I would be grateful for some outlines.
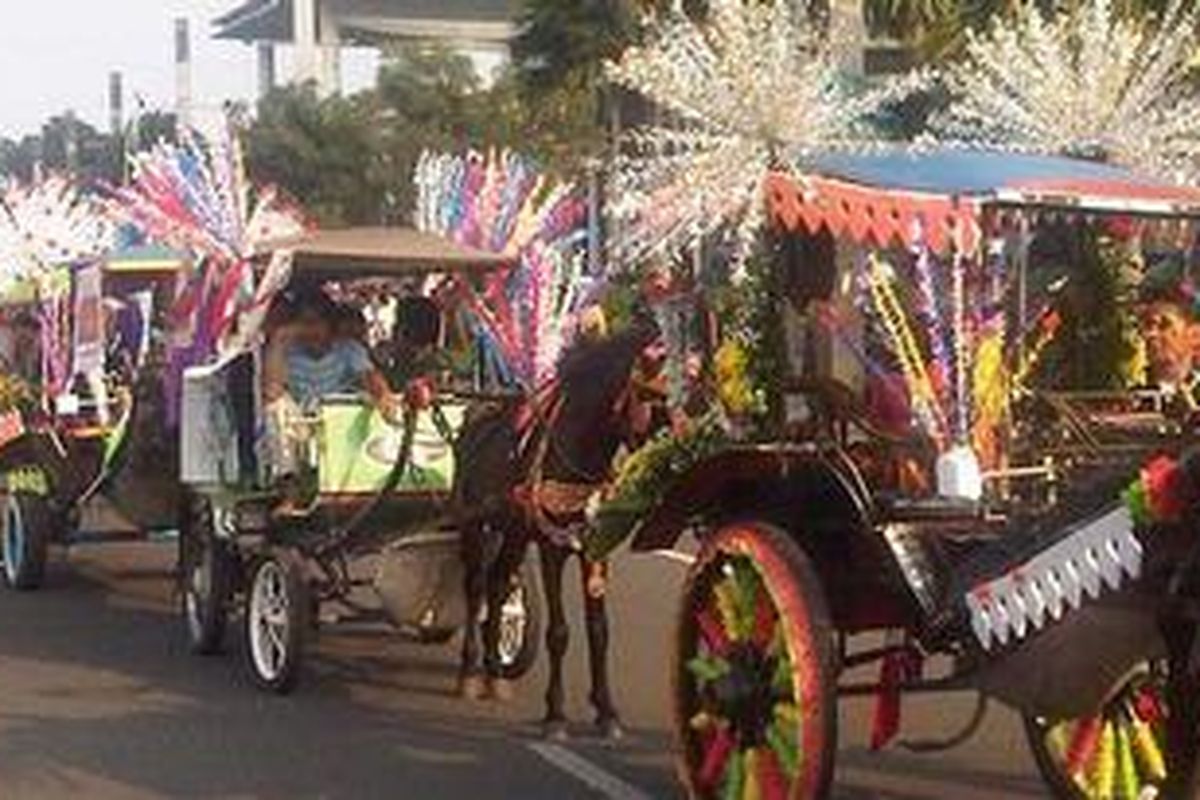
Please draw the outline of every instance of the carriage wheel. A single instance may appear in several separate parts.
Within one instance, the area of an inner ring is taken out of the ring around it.
[[[830,787],[836,743],[836,699],[832,629],[820,579],[806,555],[785,532],[765,524],[747,523],[722,528],[705,545],[685,584],[675,656],[675,721],[681,776],[692,798],[729,798],[754,797],[806,800],[825,797]]]
[[[7,584],[18,591],[31,591],[40,588],[43,583],[53,522],[53,514],[45,498],[23,493],[9,493],[6,497],[3,515],[3,533],[0,551],[4,567],[4,574]]]
[[[527,562],[513,579],[511,590],[503,605],[500,630],[499,653],[501,676],[505,679],[515,681],[524,676],[535,663],[539,652],[541,620],[539,603],[536,589],[537,585],[532,566]]]
[[[234,566],[228,545],[216,536],[212,504],[205,498],[198,496],[191,498],[179,546],[182,611],[190,650],[197,655],[209,655],[222,651],[226,632]]]
[[[278,694],[287,694],[295,688],[300,676],[305,640],[310,624],[310,594],[301,559],[294,551],[277,548],[264,556],[254,567],[246,596],[245,627],[247,659],[255,682],[259,687]]]
[[[1056,722],[1028,714],[1023,721],[1037,767],[1056,798],[1063,800],[1088,800],[1103,798],[1125,797],[1137,799],[1161,797],[1166,775],[1166,707],[1163,699],[1167,676],[1165,662],[1155,662],[1138,668],[1095,716]]]

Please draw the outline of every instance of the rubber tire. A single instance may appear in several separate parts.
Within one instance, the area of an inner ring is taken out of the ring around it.
[[[804,752],[799,785],[793,784],[788,800],[819,800],[828,797],[832,784],[837,746],[837,724],[836,651],[834,645],[834,631],[821,579],[810,559],[787,532],[768,523],[753,521],[725,525],[706,539],[697,560],[688,573],[677,616],[678,624],[673,657],[673,724],[677,755],[677,770],[689,798],[713,798],[697,789],[689,744],[691,703],[687,665],[696,649],[697,627],[691,611],[693,594],[701,590],[706,571],[719,559],[729,555],[750,557],[788,630],[793,651],[811,655],[803,665],[793,656],[793,691],[802,699],[802,708],[814,710],[806,716],[801,737]]]
[[[180,613],[190,652],[196,655],[213,655],[223,651],[228,626],[229,606],[233,588],[235,568],[228,544],[215,536],[211,503],[203,496],[193,496],[188,499],[179,541]],[[193,596],[192,566],[198,559],[203,560],[209,573],[208,580],[209,590],[206,596]]]
[[[1050,796],[1058,800],[1093,800],[1090,796],[1081,790],[1076,782],[1062,770],[1059,762],[1046,746],[1046,727],[1035,715],[1022,714],[1023,729],[1033,758],[1039,773],[1050,792]],[[1117,692],[1116,696],[1121,696],[1124,692]]]
[[[3,523],[0,527],[0,559],[4,562],[2,571],[6,584],[18,591],[34,591],[42,587],[44,582],[50,541],[54,528],[54,518],[47,499],[29,494],[11,493],[6,495],[3,516]],[[10,560],[14,554],[10,552],[15,537],[17,565],[14,569]]]
[[[274,548],[256,562],[251,571],[245,594],[243,627],[245,655],[249,672],[256,687],[275,694],[286,695],[295,690],[301,676],[307,638],[310,631],[313,614],[310,589],[301,557],[291,548]],[[257,587],[265,571],[273,567],[282,573],[282,583],[287,599],[286,615],[287,623],[282,664],[275,675],[266,675],[260,671],[255,655],[253,636],[254,615],[252,611]]]
[[[519,586],[523,593],[526,618],[522,642],[517,654],[510,662],[501,664],[501,678],[515,682],[525,676],[537,662],[540,653],[542,618],[540,596],[536,574],[532,563],[527,559],[514,580],[514,591]]]

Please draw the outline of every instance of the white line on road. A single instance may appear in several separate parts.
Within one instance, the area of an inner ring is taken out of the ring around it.
[[[528,743],[529,748],[545,760],[603,795],[608,800],[653,800],[650,796],[636,787],[613,775],[579,755],[566,748],[556,744],[541,742]]]

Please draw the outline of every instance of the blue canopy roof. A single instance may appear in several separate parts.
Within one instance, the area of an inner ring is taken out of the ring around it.
[[[1148,212],[1200,212],[1200,190],[1179,186],[1120,167],[1085,160],[1054,156],[953,148],[935,148],[928,150],[902,150],[898,148],[867,153],[821,153],[800,166],[801,170],[867,187],[897,191],[921,192],[946,196],[967,196],[1006,202]]]
[[[828,153],[819,155],[807,166],[824,175],[870,186],[950,195],[961,194],[970,195],[989,194],[999,189],[1038,180],[1070,180],[1077,179],[1152,184],[1158,183],[1122,168],[1096,162],[1055,156],[945,148],[926,151],[888,150],[870,153]]]

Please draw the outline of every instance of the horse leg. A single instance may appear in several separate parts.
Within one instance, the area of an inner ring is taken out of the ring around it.
[[[483,696],[484,686],[480,673],[481,650],[480,645],[480,620],[487,591],[488,576],[499,549],[500,535],[496,533],[490,523],[484,523],[471,526],[463,531],[461,544],[464,569],[464,592],[466,609],[459,679],[459,695],[470,700],[477,700]]]
[[[621,738],[623,733],[613,701],[609,682],[608,667],[609,632],[606,599],[608,576],[608,565],[606,561],[593,561],[582,557],[580,563],[589,654],[591,685],[590,701],[596,712],[596,727],[603,737],[613,739]]]
[[[513,696],[512,686],[503,673],[500,650],[504,608],[510,592],[513,578],[525,558],[528,540],[526,535],[506,535],[504,539],[500,555],[493,565],[488,580],[487,597],[488,611],[483,630],[484,660],[488,694],[493,699],[503,702],[511,700]]]
[[[547,612],[546,644],[550,663],[549,680],[545,698],[546,704],[546,715],[544,721],[544,733],[547,738],[561,739],[567,736],[566,718],[564,712],[563,664],[569,643],[570,634],[564,608],[563,589],[563,571],[569,552],[564,548],[548,542],[541,542],[539,550]]]

